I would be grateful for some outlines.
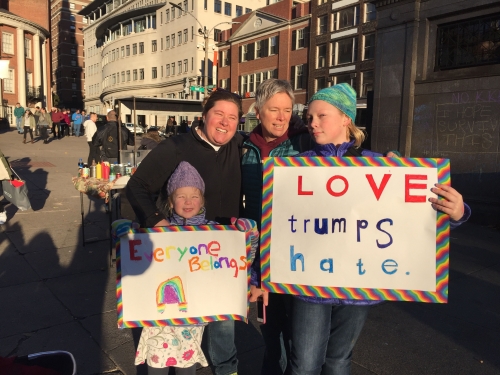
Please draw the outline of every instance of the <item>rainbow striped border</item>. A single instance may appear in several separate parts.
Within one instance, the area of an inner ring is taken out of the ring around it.
[[[177,319],[153,320],[125,321],[123,317],[123,307],[121,277],[121,261],[120,240],[116,244],[116,265],[117,269],[116,280],[117,314],[117,318],[118,328],[152,327],[157,326],[186,325],[198,324],[224,320],[238,320],[248,322],[249,307],[249,303],[247,302],[247,312],[246,316],[231,314],[206,316]],[[215,224],[210,225],[188,226],[177,226],[131,229],[128,233],[150,233],[173,232],[212,231],[215,230],[226,230],[239,231],[235,226]],[[246,242],[247,266],[247,301],[250,297],[250,293],[251,263],[249,260],[251,249],[251,244],[249,235],[247,231],[245,238]]]
[[[434,303],[446,303],[448,299],[449,259],[449,220],[446,214],[438,212],[436,222],[436,292],[412,290],[359,288],[321,287],[293,284],[272,283],[271,278],[270,255],[274,167],[302,167],[311,166],[344,167],[369,166],[437,168],[438,182],[447,185],[451,184],[449,159],[411,158],[361,157],[351,158],[323,157],[276,157],[274,158],[264,158],[261,239],[261,268],[262,288],[268,291],[278,293],[328,298],[403,301],[410,301]]]

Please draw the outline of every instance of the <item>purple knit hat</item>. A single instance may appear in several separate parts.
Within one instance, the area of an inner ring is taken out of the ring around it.
[[[167,192],[169,196],[176,190],[183,187],[193,187],[197,188],[204,194],[205,190],[205,186],[204,182],[202,178],[198,172],[192,165],[185,161],[181,161],[178,166],[173,173],[168,181],[167,186]]]

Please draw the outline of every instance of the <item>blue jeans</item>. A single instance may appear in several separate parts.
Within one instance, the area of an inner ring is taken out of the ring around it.
[[[16,123],[17,131],[21,133],[25,132],[24,131],[24,130],[22,126],[22,117],[16,117]]]
[[[74,135],[78,137],[80,136],[80,130],[81,124],[73,124],[73,135]]]
[[[206,328],[207,348],[210,360],[215,369],[215,375],[228,375],[237,372],[238,361],[236,355],[237,354],[234,342],[235,335],[234,320],[227,320],[225,321],[218,321],[209,323]]]
[[[292,335],[293,339],[291,365],[293,375],[350,375],[352,350],[358,338],[368,314],[370,306],[319,304],[306,302],[294,297],[293,305],[292,326]]]

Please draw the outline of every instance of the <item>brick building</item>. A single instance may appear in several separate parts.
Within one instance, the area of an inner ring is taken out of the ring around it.
[[[55,103],[60,107],[65,107],[73,109],[83,109],[84,89],[84,56],[83,29],[87,22],[87,19],[77,14],[80,11],[93,0],[50,0],[51,33],[52,53],[52,91],[55,93],[54,98]]]
[[[243,109],[246,114],[252,115],[255,101],[254,94],[257,87],[261,82],[269,78],[276,78],[290,80],[293,86],[296,100],[295,111],[301,114],[307,99],[307,83],[309,40],[309,28],[311,19],[309,2],[300,2],[289,0],[283,0],[233,19],[233,22],[239,22],[230,29],[222,31],[222,40],[218,45],[219,49],[217,86],[239,93],[243,99]]]
[[[375,63],[374,62],[376,33],[376,6],[367,0],[313,0],[311,4],[311,45],[309,53],[310,68],[308,90],[312,93],[329,86],[340,83],[348,83],[355,89],[358,94],[357,106],[358,110],[356,122],[358,126],[365,128],[370,139],[372,99]]]
[[[8,119],[11,125],[13,124],[12,113],[14,105],[18,102],[24,107],[32,107],[36,105],[51,106],[50,87],[50,80],[49,17],[48,1],[28,0],[18,0],[14,1],[0,0],[0,36],[1,50],[0,59],[9,61],[7,78],[3,79],[2,102],[0,116]]]

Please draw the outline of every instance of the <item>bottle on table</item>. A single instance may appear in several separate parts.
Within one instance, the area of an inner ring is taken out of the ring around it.
[[[89,169],[90,169],[90,176],[88,177],[95,178],[96,176],[96,164],[94,159],[92,163],[92,164]]]
[[[101,179],[102,177],[102,167],[101,163],[97,163],[96,168],[96,177],[97,179]]]

